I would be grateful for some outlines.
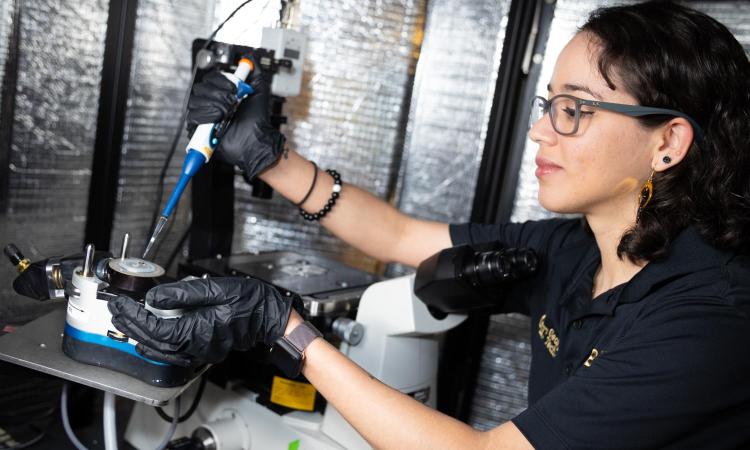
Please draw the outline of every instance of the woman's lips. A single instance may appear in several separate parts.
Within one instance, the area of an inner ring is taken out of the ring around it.
[[[535,174],[538,179],[542,177],[558,171],[562,169],[562,167],[553,163],[553,162],[544,158],[538,157],[535,160],[537,167]]]

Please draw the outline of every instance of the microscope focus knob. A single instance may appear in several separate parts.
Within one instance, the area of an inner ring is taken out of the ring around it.
[[[203,450],[248,450],[252,448],[251,444],[250,433],[246,423],[238,412],[231,409],[221,411],[211,422],[204,423],[194,430],[191,437],[192,444],[198,449]]]
[[[352,346],[358,345],[361,341],[364,335],[364,328],[360,323],[348,318],[342,317],[334,320],[332,324],[332,330],[335,336]]]
[[[194,447],[200,450],[217,450],[217,445],[216,440],[211,430],[207,429],[203,427],[199,427],[193,432],[192,437],[192,443]]]

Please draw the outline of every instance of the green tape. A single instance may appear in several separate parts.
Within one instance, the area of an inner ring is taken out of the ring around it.
[[[300,440],[295,440],[290,443],[288,447],[288,450],[299,450],[300,442]]]

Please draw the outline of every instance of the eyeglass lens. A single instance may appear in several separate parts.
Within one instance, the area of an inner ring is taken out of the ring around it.
[[[549,115],[554,129],[561,134],[572,134],[576,129],[579,116],[579,112],[574,99],[562,96],[558,96],[553,98],[549,106]],[[543,117],[545,113],[546,100],[538,97],[533,99],[532,112],[530,127]]]

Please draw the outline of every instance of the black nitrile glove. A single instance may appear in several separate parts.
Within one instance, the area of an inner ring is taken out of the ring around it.
[[[270,94],[269,80],[262,72],[260,65],[254,63],[254,68],[247,81],[253,88],[255,92],[242,100],[226,130],[222,132],[217,150],[222,159],[241,168],[249,180],[276,162],[283,152],[286,138],[280,131],[272,127],[269,116]],[[197,125],[207,123],[214,123],[223,120],[232,110],[237,102],[235,85],[217,70],[204,75],[202,82],[195,85],[188,104],[187,129],[191,135]]]
[[[109,301],[108,308],[112,315],[112,323],[119,330],[139,342],[136,349],[143,357],[183,366],[221,362],[231,350],[248,350],[258,342],[270,345],[283,335],[295,297],[282,295],[276,288],[259,280],[240,278],[210,278],[159,285],[149,290],[145,298],[147,304],[160,309],[185,309],[179,318],[167,319],[158,317],[129,297],[119,296]]]

